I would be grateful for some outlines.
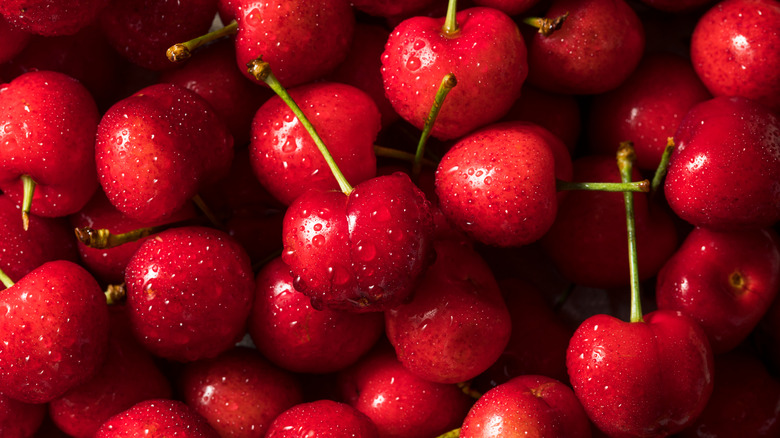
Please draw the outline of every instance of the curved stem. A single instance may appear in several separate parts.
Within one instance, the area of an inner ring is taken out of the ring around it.
[[[438,438],[459,438],[460,434],[461,428],[457,428],[457,429],[452,430],[445,433],[437,437]]]
[[[641,298],[639,280],[636,241],[636,230],[634,212],[633,193],[629,192],[624,192],[624,198],[626,217],[628,244],[631,293],[631,301],[630,322],[643,322],[643,314],[641,304]],[[632,176],[633,164],[636,158],[632,142],[622,142],[618,150],[617,155],[618,167],[620,171],[621,181],[626,182],[630,182]]]
[[[167,227],[158,225],[157,227],[151,227],[141,228],[124,233],[113,234],[107,229],[95,229],[88,227],[75,228],[74,232],[78,240],[85,245],[91,248],[100,249],[108,249],[116,247],[126,243],[133,242],[161,231]]]
[[[37,183],[28,175],[22,175],[21,178],[23,182],[23,195],[22,212],[23,228],[26,232],[29,227],[29,216],[34,193]]]
[[[661,160],[655,172],[651,185],[650,196],[655,197],[662,184],[667,172],[671,155],[675,147],[675,145],[673,137],[667,137],[667,144],[662,155]]]
[[[11,287],[15,284],[13,280],[9,277],[0,269],[0,281],[6,288],[10,288]]]
[[[447,73],[442,80],[435,96],[434,101],[424,125],[424,128],[419,141],[412,167],[412,175],[414,180],[419,178],[421,167],[421,163],[425,149],[425,145],[430,135],[443,103],[451,89],[457,85],[457,79],[453,73]]]
[[[324,158],[337,181],[342,192],[347,196],[352,192],[353,188],[338,167],[326,146],[308,119],[299,107],[290,96],[286,89],[282,86],[272,72],[268,63],[263,61],[261,57],[247,63],[247,67],[250,74],[258,80],[266,83],[290,108],[310,135]]]
[[[373,146],[375,154],[379,157],[392,158],[401,160],[406,161],[410,163],[414,163],[415,155],[408,152],[381,146],[377,145]],[[437,167],[437,163],[435,161],[425,158],[421,158],[421,164],[426,166],[433,167]]]
[[[650,192],[650,181],[645,179],[641,181],[631,182],[612,183],[602,182],[572,182],[560,180],[556,180],[556,189],[559,191],[569,191],[573,190],[594,191],[617,192]]]
[[[126,288],[125,283],[122,283],[118,285],[109,285],[104,293],[108,305],[115,305],[120,304],[126,300]]]
[[[179,62],[190,58],[194,50],[208,43],[220,38],[237,33],[238,26],[236,20],[232,20],[227,26],[209,33],[195,38],[186,42],[175,44],[166,50],[166,55],[170,62]]]
[[[453,36],[457,34],[460,30],[457,23],[456,19],[457,9],[457,0],[448,0],[448,7],[446,16],[442,31],[445,35],[449,36]]]
[[[532,17],[524,18],[522,22],[537,28],[539,33],[546,37],[551,35],[562,27],[569,14],[569,11],[564,14],[554,18]]]

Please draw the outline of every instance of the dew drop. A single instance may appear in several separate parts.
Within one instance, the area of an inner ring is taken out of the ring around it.
[[[421,66],[421,62],[419,58],[415,56],[412,56],[407,60],[406,67],[409,71],[414,71],[418,70]]]
[[[312,239],[312,243],[316,246],[320,247],[324,245],[325,244],[325,240],[324,236],[317,234],[319,235],[315,235]]]

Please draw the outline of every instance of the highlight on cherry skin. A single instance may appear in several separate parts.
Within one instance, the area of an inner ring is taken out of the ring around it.
[[[780,2],[774,0],[114,0],[1,0],[0,5],[0,438],[238,437],[409,438],[628,437],[780,437],[780,35]]]

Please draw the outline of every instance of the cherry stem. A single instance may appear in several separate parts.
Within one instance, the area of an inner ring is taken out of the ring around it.
[[[197,194],[191,198],[193,202],[198,208],[215,227],[222,230],[226,229],[225,225],[221,221],[208,206],[199,194]]]
[[[457,428],[457,429],[452,430],[438,436],[437,438],[459,438],[460,436],[461,428]]]
[[[534,17],[530,17],[523,19],[524,23],[532,26],[538,28],[538,32],[546,37],[551,35],[562,27],[570,12],[567,12],[560,16],[553,18]]]
[[[650,182],[646,178],[645,180],[633,182],[610,183],[606,182],[572,182],[560,180],[556,180],[556,189],[559,191],[570,191],[574,190],[591,191],[618,192],[644,192],[646,193],[650,191]]]
[[[341,190],[345,195],[349,196],[353,189],[341,171],[324,143],[308,119],[286,90],[279,82],[272,72],[269,63],[262,61],[262,56],[247,63],[246,65],[250,74],[259,81],[265,82],[290,108],[305,128],[312,138],[324,158],[337,181]]]
[[[442,31],[446,36],[453,36],[457,34],[460,30],[457,23],[456,19],[457,9],[457,0],[448,0],[448,7],[445,20]]]
[[[238,28],[236,20],[232,20],[227,26],[185,42],[175,44],[166,50],[166,55],[170,62],[180,62],[189,58],[192,56],[192,51],[208,43],[223,37],[235,34]]]
[[[10,288],[11,287],[15,284],[13,280],[9,277],[0,269],[0,281],[6,288]]]
[[[425,121],[424,128],[420,137],[417,148],[414,160],[412,164],[412,175],[415,180],[419,178],[426,142],[430,136],[432,130],[441,108],[448,94],[457,84],[457,79],[453,73],[447,73],[443,78],[438,89],[428,116]]]
[[[626,217],[628,244],[631,296],[630,322],[643,322],[643,314],[641,304],[636,241],[636,232],[633,197],[633,193],[629,192],[624,192],[624,198]],[[632,178],[633,164],[636,159],[633,143],[629,142],[622,142],[617,153],[617,157],[618,167],[620,171],[621,181],[626,182],[630,182]]]
[[[670,159],[675,146],[673,137],[667,137],[667,144],[664,150],[659,164],[652,180],[650,195],[651,197],[655,197],[667,173]]]
[[[381,157],[398,159],[412,163],[415,161],[415,155],[408,152],[381,146],[377,145],[372,146],[376,155]],[[425,158],[421,158],[421,164],[427,166],[432,167],[436,167],[437,163],[435,161]]]
[[[125,283],[122,283],[118,285],[109,285],[104,293],[108,305],[115,305],[120,304],[126,300],[126,290]]]
[[[470,380],[465,382],[459,382],[455,385],[465,394],[473,399],[478,400],[483,394],[478,391],[474,390],[471,386]]]
[[[126,243],[133,242],[161,231],[167,227],[159,226],[157,227],[149,227],[141,228],[124,233],[114,234],[108,229],[95,229],[88,227],[75,228],[74,232],[79,242],[91,248],[100,249],[108,249],[116,247]]]
[[[34,193],[37,183],[28,175],[22,175],[21,178],[23,182],[23,195],[22,212],[23,228],[26,232],[29,227],[29,216]]]

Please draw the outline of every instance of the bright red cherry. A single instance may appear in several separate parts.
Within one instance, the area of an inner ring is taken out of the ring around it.
[[[153,399],[136,404],[131,408],[110,418],[107,422],[102,425],[95,436],[97,438],[121,438],[134,437],[140,434],[145,438],[167,438],[179,436],[189,438],[219,438],[220,436],[214,429],[210,427],[204,418],[180,401],[161,399]]]
[[[365,414],[346,404],[328,400],[321,400],[309,403],[303,403],[295,406],[282,413],[274,420],[265,436],[267,438],[288,438],[309,437],[330,438],[379,438],[377,428],[371,420]]]

